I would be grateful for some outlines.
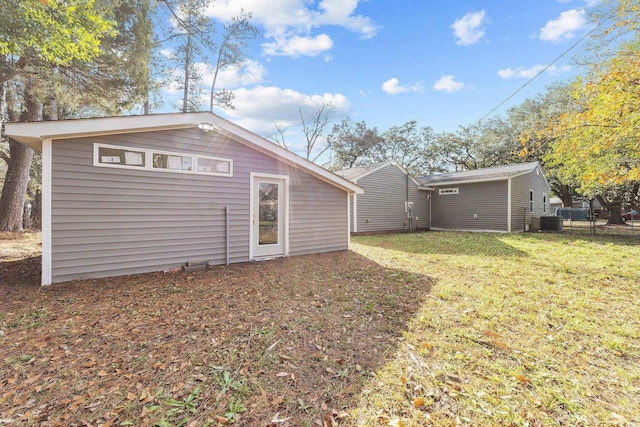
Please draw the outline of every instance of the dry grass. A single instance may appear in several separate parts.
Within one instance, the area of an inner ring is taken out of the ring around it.
[[[363,392],[355,414],[354,424],[369,425],[393,422],[407,426],[464,424],[471,425],[640,425],[640,305],[637,297],[640,292],[640,241],[633,237],[598,237],[545,234],[506,235],[434,232],[423,234],[357,238],[354,251],[387,267],[417,274],[428,274],[435,279],[433,289],[410,323],[393,361],[385,365]]]
[[[385,268],[354,253],[342,252],[219,267],[208,270],[168,275],[152,274],[73,282],[40,289],[35,275],[31,281],[13,279],[0,285],[0,425],[128,425],[145,426],[205,425],[288,426],[313,425],[345,419],[367,379],[392,355],[410,317],[419,308],[420,296],[429,292],[429,281],[421,276]],[[11,278],[34,265],[20,261],[0,264]]]

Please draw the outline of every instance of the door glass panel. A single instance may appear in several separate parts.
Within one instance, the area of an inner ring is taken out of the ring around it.
[[[259,232],[258,245],[278,244],[278,184],[261,182],[258,184],[259,192]]]

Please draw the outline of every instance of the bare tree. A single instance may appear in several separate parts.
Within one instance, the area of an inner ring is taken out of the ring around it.
[[[315,111],[306,118],[302,107],[299,107],[299,111],[306,145],[306,159],[314,162],[331,147],[328,144],[323,147],[320,146],[323,136],[330,122],[331,115],[336,108],[330,103],[318,104]]]
[[[218,49],[218,57],[211,86],[210,101],[210,111],[213,111],[214,102],[221,106],[234,109],[232,102],[233,98],[233,92],[223,89],[216,91],[216,85],[219,72],[223,69],[230,66],[239,66],[246,58],[246,50],[249,41],[257,37],[259,31],[250,22],[252,14],[243,10],[240,15],[232,18],[232,21],[224,26],[225,35]]]
[[[331,116],[335,109],[334,105],[325,102],[321,104],[317,104],[315,110],[309,114],[305,113],[303,106],[299,106],[299,115],[304,137],[304,157],[308,160],[315,162],[325,153],[331,148],[329,143],[325,140],[324,135],[331,121]],[[274,123],[277,134],[268,138],[289,151],[293,151],[291,145],[286,141],[285,136],[287,129],[282,128],[279,124]]]

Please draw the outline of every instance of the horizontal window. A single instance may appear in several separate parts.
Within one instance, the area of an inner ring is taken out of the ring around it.
[[[179,153],[139,149],[95,143],[94,148],[94,166],[121,168],[141,169],[159,171],[190,173],[233,177],[233,161],[228,159]]]
[[[223,159],[208,157],[197,157],[197,172],[203,174],[210,174],[217,175],[232,176],[232,168],[233,162],[229,159]]]
[[[457,188],[442,188],[444,189],[439,189],[439,195],[446,195],[459,194],[459,189]]]
[[[95,154],[94,163],[100,165],[112,167],[133,168],[139,169],[146,167],[146,152],[143,150],[138,150],[121,147],[98,145],[95,149]]]
[[[152,165],[153,169],[165,169],[173,171],[183,171],[190,172],[193,168],[193,156],[153,152],[153,161]]]

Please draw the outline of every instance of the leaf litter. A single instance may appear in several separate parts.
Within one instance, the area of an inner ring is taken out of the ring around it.
[[[337,425],[344,422],[364,384],[392,353],[431,283],[426,277],[386,268],[350,251],[216,267],[200,271],[144,274],[112,278],[81,280],[39,288],[38,253],[31,252],[1,262],[0,307],[0,420],[7,425],[155,425],[218,425],[233,424],[255,426]],[[0,248],[10,241],[0,239]]]

